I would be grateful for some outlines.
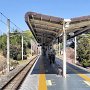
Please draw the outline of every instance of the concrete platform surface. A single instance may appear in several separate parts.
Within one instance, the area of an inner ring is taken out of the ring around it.
[[[65,78],[60,74],[58,74],[56,65],[57,64],[60,65],[61,69],[62,67],[62,62],[63,64],[62,60],[61,60],[58,58],[56,58],[56,64],[50,64],[52,65],[50,65],[48,58],[45,56],[40,56],[37,60],[37,61],[30,72],[29,73],[26,78],[22,84],[20,88],[20,90],[90,90],[90,72],[88,72],[78,67],[76,67],[76,66],[69,63],[67,63],[67,78]]]

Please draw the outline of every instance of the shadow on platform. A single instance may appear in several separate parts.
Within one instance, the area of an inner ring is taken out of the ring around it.
[[[55,64],[50,64],[49,60],[47,56],[40,56],[36,63],[35,67],[33,68],[35,69],[33,69],[31,74],[59,74],[57,70],[56,63],[58,65],[61,67],[61,70],[63,66],[62,62],[63,64],[62,60],[61,60],[58,58],[55,59],[56,64]],[[75,66],[76,65],[73,65],[69,63],[67,63],[67,74],[90,74],[90,72],[86,71],[85,70]]]

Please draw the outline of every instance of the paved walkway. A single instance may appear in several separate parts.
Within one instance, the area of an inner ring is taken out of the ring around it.
[[[71,64],[67,63],[67,78],[63,78],[62,75],[58,75],[56,66],[54,64],[50,65],[49,62],[48,58],[43,56],[40,56],[36,63],[33,67],[29,74],[27,76],[20,89],[21,90],[90,90],[90,73],[84,70],[83,69]],[[61,60],[57,58],[56,59],[56,63],[62,67],[62,60]]]

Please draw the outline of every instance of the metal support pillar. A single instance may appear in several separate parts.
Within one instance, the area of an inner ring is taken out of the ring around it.
[[[32,38],[31,40],[31,56],[32,54]]]
[[[63,75],[66,79],[66,42],[67,38],[66,35],[66,31],[69,26],[69,23],[72,21],[69,19],[64,19],[63,26]]]
[[[60,41],[59,44],[59,57],[61,53],[60,52]]]
[[[10,19],[7,19],[7,74],[10,70],[10,43],[9,39],[10,27]]]
[[[53,41],[51,44],[52,50],[54,48],[53,45]]]
[[[38,54],[42,55],[42,47],[40,45],[39,50],[40,53]]]
[[[22,33],[22,61],[23,59],[23,31]]]
[[[63,29],[63,75],[66,79],[66,34],[64,26]]]
[[[75,59],[74,63],[76,63],[77,55],[77,41],[75,36]]]
[[[36,45],[37,50],[36,53],[38,56],[38,45]]]

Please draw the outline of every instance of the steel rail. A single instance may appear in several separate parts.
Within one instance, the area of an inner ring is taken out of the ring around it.
[[[20,86],[28,73],[32,67],[36,60],[37,56],[35,57],[24,67],[14,76],[12,76],[14,77],[10,79],[1,89],[2,90],[17,90]]]

